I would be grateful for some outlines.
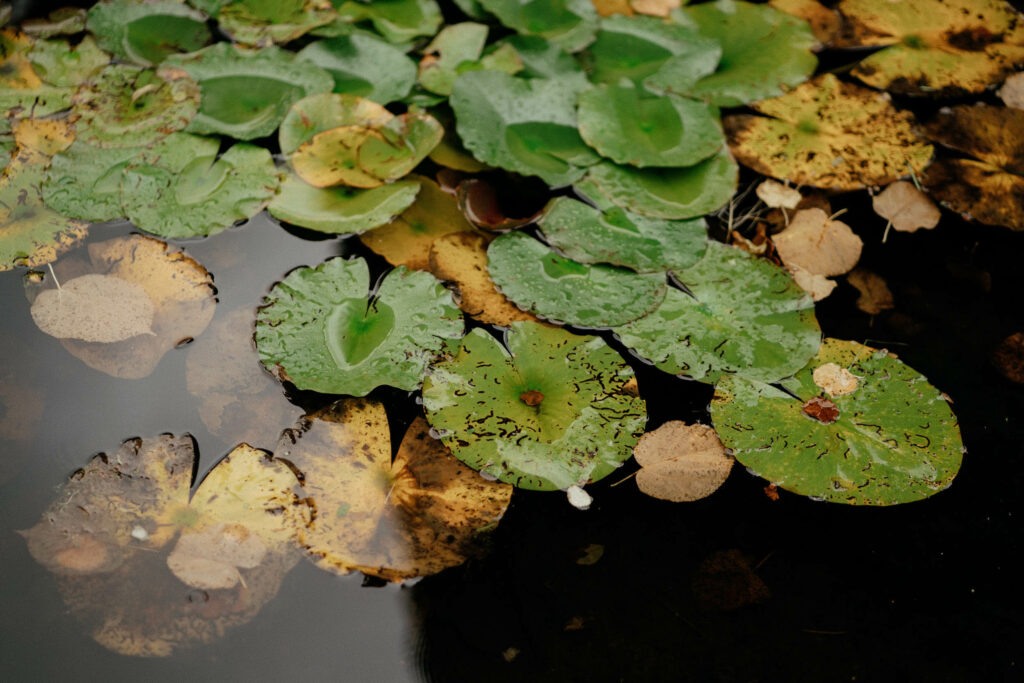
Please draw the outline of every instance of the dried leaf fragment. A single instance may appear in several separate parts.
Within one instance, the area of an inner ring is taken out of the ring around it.
[[[1024,72],[1019,72],[1008,77],[1004,82],[997,94],[1003,101],[1006,106],[1016,109],[1024,109]]]
[[[778,208],[795,209],[802,199],[801,193],[795,189],[773,180],[769,179],[759,184],[755,191],[759,199],[771,208]]]
[[[814,396],[804,403],[801,411],[806,415],[824,424],[833,424],[839,417],[839,410],[835,403],[828,399],[820,396]]]
[[[183,582],[190,586],[204,590],[229,589],[243,581],[238,568],[252,569],[260,565],[267,553],[267,546],[258,535],[251,533],[245,526],[234,523],[221,523],[197,533],[183,533],[167,560],[168,567]]]
[[[833,362],[829,362],[820,366],[814,370],[812,375],[814,383],[824,391],[834,397],[852,393],[858,387],[858,378],[845,368]]]
[[[844,223],[832,220],[822,209],[805,209],[795,214],[788,228],[773,238],[778,254],[787,266],[796,266],[812,273],[827,276],[841,275],[851,270],[859,259],[863,244],[861,239]]]
[[[875,273],[863,268],[858,268],[847,274],[847,281],[859,291],[860,295],[856,303],[857,307],[863,312],[874,315],[894,308],[894,298],[884,279]]]
[[[789,270],[795,282],[810,295],[815,302],[819,301],[827,297],[834,290],[837,285],[835,281],[816,273],[812,273],[799,267],[791,267]]]
[[[721,486],[728,477],[733,465],[733,458],[727,454],[714,429],[706,425],[697,424],[689,425],[681,421],[670,421],[656,429],[643,435],[634,450],[634,456],[642,468],[635,477],[640,490],[649,496],[675,502],[694,501],[707,497]]]
[[[933,229],[938,223],[942,213],[926,195],[911,183],[906,181],[896,181],[872,199],[873,208],[876,213],[889,221],[894,229],[905,232],[914,232],[920,228]]]
[[[114,276],[91,273],[69,280],[61,288],[42,291],[31,306],[31,316],[41,331],[56,338],[108,343],[121,341],[143,334],[152,334],[154,311],[153,303],[141,285]]]

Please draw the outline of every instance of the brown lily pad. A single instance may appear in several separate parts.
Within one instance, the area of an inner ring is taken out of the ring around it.
[[[730,474],[734,460],[726,451],[713,428],[698,424],[689,425],[680,421],[671,421],[642,436],[634,449],[634,456],[641,468],[636,477],[637,484],[640,490],[649,496],[674,502],[695,501],[711,495],[723,484]]]
[[[932,229],[937,225],[942,214],[932,201],[912,183],[905,181],[898,181],[891,184],[883,191],[872,199],[873,209],[880,216],[887,219],[895,230],[905,232],[914,232],[919,229]]]
[[[794,214],[787,229],[773,237],[777,253],[787,266],[799,268],[810,273],[825,276],[841,275],[851,270],[858,262],[863,245],[862,240],[844,223],[832,219],[821,209],[803,209]]]

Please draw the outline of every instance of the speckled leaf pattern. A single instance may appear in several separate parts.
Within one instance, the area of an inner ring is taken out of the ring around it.
[[[380,127],[395,117],[384,106],[369,99],[353,95],[332,93],[318,93],[304,98],[293,104],[282,122],[278,132],[279,145],[283,154],[292,155],[299,146],[310,141],[315,135],[331,129],[345,126]]]
[[[496,238],[488,248],[488,270],[497,288],[514,303],[544,319],[589,328],[605,328],[623,324],[641,317],[655,309],[664,297],[667,287],[663,272],[640,274],[627,269],[606,265],[588,265],[560,256],[542,243],[521,232],[514,231]]]
[[[101,47],[122,59],[146,66],[158,65],[167,55],[198,50],[211,41],[212,35],[206,24],[207,17],[203,13],[174,0],[151,0],[147,2],[129,2],[123,1],[101,2],[92,7],[88,14],[87,28],[97,38]]]
[[[333,258],[314,268],[304,267],[296,270],[274,286],[258,316],[255,339],[262,363],[279,377],[303,389],[361,397],[377,386],[388,385],[411,391],[419,386],[428,364],[439,353],[445,340],[461,338],[464,328],[461,312],[444,286],[429,273],[396,268],[384,278],[372,299],[366,300],[370,287],[368,266],[364,260]]]
[[[848,341],[826,339],[815,359],[784,385],[792,395],[769,386],[748,384],[739,378],[726,378],[718,385],[711,409],[712,418],[722,440],[741,463],[778,486],[797,493],[834,502],[858,505],[890,505],[923,499],[948,487],[960,468],[963,448],[957,421],[944,397],[919,373],[886,352]],[[859,378],[854,392],[830,397],[838,410],[838,418],[828,425],[804,413],[804,402],[822,393],[812,380],[813,370],[827,363],[836,363]]]
[[[40,40],[35,43],[30,53],[30,59],[35,70],[44,81],[52,85],[70,87],[78,85],[109,62],[110,56],[101,50],[92,36],[88,35],[73,47],[65,40]]]
[[[507,348],[481,328],[469,332],[455,357],[437,364],[423,384],[423,401],[428,420],[457,458],[486,475],[522,488],[537,490],[559,490],[596,481],[613,472],[630,455],[644,428],[647,410],[643,401],[627,391],[634,371],[599,337],[583,336],[529,322],[513,322],[506,336]]]
[[[354,34],[350,36],[340,36],[311,43],[298,52],[298,58],[307,60],[327,71],[334,79],[334,92],[364,97],[384,105],[407,96],[416,81],[416,65],[404,52],[384,41],[369,35]]]
[[[329,0],[275,0],[269,3],[253,2],[246,0],[238,0],[223,5],[217,15],[218,26],[235,42],[248,45],[265,46],[273,43],[284,44],[296,39],[316,28],[331,22],[338,16]]]
[[[712,384],[726,376],[735,375],[764,382],[773,382],[791,375],[805,365],[818,349],[820,342],[820,329],[814,315],[813,301],[783,269],[765,260],[755,258],[736,248],[710,241],[705,257],[694,267],[674,273],[690,294],[671,288],[661,306],[647,317],[614,329],[615,334],[628,347],[666,372],[688,376]]]

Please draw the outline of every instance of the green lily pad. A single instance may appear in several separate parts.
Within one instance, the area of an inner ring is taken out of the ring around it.
[[[516,305],[546,319],[587,328],[604,328],[617,326],[644,316],[658,307],[667,290],[664,273],[639,274],[630,270],[606,265],[588,265],[560,256],[542,243],[521,232],[514,231],[496,238],[488,248],[488,271],[497,288]]]
[[[170,55],[181,52],[192,52],[201,48],[213,39],[203,13],[174,0],[152,0],[148,2],[132,2],[124,0],[114,0],[99,3],[89,10],[87,22],[88,30],[94,35],[102,48],[123,59],[147,66],[157,65]]]
[[[568,197],[558,197],[551,202],[538,222],[548,242],[562,254],[581,263],[607,263],[626,267],[641,272],[660,272],[689,268],[703,257],[707,246],[706,223],[702,217],[684,221],[671,221],[649,218],[628,212],[618,207],[600,210]]]
[[[490,69],[512,74],[522,69],[522,63],[512,46],[504,45],[482,57],[488,33],[488,26],[470,22],[465,22],[444,27],[423,50],[424,56],[418,67],[418,81],[425,90],[442,95],[449,95],[456,79],[462,73],[472,70]]]
[[[482,162],[522,174],[539,176],[550,185],[567,185],[582,177],[586,167],[599,161],[599,157],[583,142],[578,133],[575,108],[576,93],[565,88],[560,81],[543,79],[521,79],[494,70],[465,73],[456,81],[450,100],[456,119],[457,131],[465,146]]]
[[[680,16],[688,17],[703,36],[717,40],[722,48],[721,62],[715,73],[702,78],[690,88],[673,91],[693,96],[723,107],[737,106],[779,95],[810,78],[817,65],[817,59],[811,51],[818,43],[806,21],[764,5],[757,5],[737,0],[717,0],[717,1],[685,8]]]
[[[63,7],[50,12],[45,19],[27,19],[21,23],[21,31],[36,38],[48,38],[59,35],[72,35],[86,31],[86,9],[74,7]]]
[[[40,40],[35,43],[29,56],[35,70],[44,81],[52,85],[69,87],[78,85],[88,78],[95,72],[109,63],[110,57],[98,47],[93,37],[88,35],[72,48],[66,40]]]
[[[270,153],[266,149],[245,143],[237,143],[218,158],[215,153],[195,157],[179,171],[155,164],[130,164],[123,172],[121,188],[122,206],[127,217],[140,229],[168,238],[181,238],[210,235],[222,231],[236,222],[250,218],[261,210],[274,195],[279,181]]]
[[[309,142],[318,134],[341,126],[378,127],[393,119],[394,115],[381,105],[369,99],[352,95],[332,93],[319,93],[302,99],[292,105],[281,124],[278,135],[280,148],[283,154],[291,155],[302,145]]]
[[[957,421],[946,399],[919,373],[887,353],[853,342],[826,338],[817,356],[785,386],[789,394],[773,387],[752,385],[738,378],[725,377],[717,387],[710,414],[721,439],[741,463],[778,486],[794,492],[832,502],[859,505],[891,505],[924,499],[950,486],[961,465],[963,448]],[[830,362],[854,375],[857,387],[847,394],[828,396],[814,381],[814,372]],[[813,410],[814,404],[829,406],[827,413]]]
[[[614,15],[601,20],[600,28],[595,41],[583,55],[590,67],[591,77],[597,83],[617,84],[623,79],[627,79],[639,86],[645,84],[659,90],[668,89],[670,85],[675,88],[688,89],[701,78],[714,73],[723,51],[717,40],[699,35],[693,28],[651,17]]]
[[[618,85],[600,85],[580,93],[578,117],[580,134],[585,142],[604,156],[618,163],[642,167],[676,167],[691,166],[710,156],[724,145],[724,137],[716,112],[706,103],[671,95],[656,96],[626,81]]]
[[[507,46],[515,50],[522,68],[516,75],[527,78],[540,78],[562,81],[563,87],[579,92],[590,86],[585,73],[577,60],[556,44],[539,36],[525,35],[511,35],[495,44],[498,49]]]
[[[429,36],[435,34],[442,21],[441,9],[435,0],[377,0],[365,3],[348,0],[336,5],[343,20],[354,22],[369,21],[375,30],[389,42],[395,44],[411,41],[420,36]]]
[[[10,133],[10,121],[29,115],[40,118],[70,107],[72,92],[71,88],[50,86],[44,83],[31,62],[30,55],[35,43],[32,38],[12,29],[0,29],[0,109],[7,115],[0,118],[0,134]]]
[[[331,23],[338,15],[328,0],[238,0],[221,6],[217,14],[218,26],[235,42],[251,45],[265,46],[275,43],[283,44],[296,39],[316,28]]]
[[[298,58],[307,60],[327,71],[334,79],[334,92],[360,96],[382,104],[386,104],[403,98],[408,95],[416,79],[416,64],[399,49],[382,40],[366,35],[354,34],[313,42],[298,52]]]
[[[370,289],[369,271],[365,260],[333,258],[314,268],[304,267],[293,271],[272,289],[258,315],[255,340],[263,364],[283,381],[289,381],[301,389],[362,397],[377,386],[387,385],[410,391],[419,387],[428,365],[440,352],[446,340],[461,338],[464,328],[461,312],[455,305],[450,292],[429,273],[398,268],[387,273],[369,302],[366,295]]]
[[[736,188],[739,169],[727,149],[723,148],[719,153],[693,166],[682,168],[637,168],[619,165],[606,161],[590,168],[587,179],[615,204],[633,212],[654,218],[673,219],[685,219],[712,213],[730,200]]]
[[[173,133],[149,148],[102,148],[80,141],[75,142],[66,151],[53,156],[43,187],[43,196],[48,206],[67,216],[95,222],[109,221],[124,217],[121,201],[121,182],[124,170],[129,163],[156,163],[174,172],[179,172],[193,158],[215,156],[219,148],[219,141],[213,138],[206,138],[185,133]]]
[[[200,84],[203,94],[198,113],[189,128],[190,132],[228,135],[237,139],[246,140],[267,136],[275,131],[293,103],[311,94],[331,91],[335,82],[329,73],[275,46],[254,50],[239,48],[227,43],[218,43],[192,54],[170,56],[165,63],[183,69]]]
[[[431,113],[441,124],[444,130],[443,138],[430,153],[429,158],[437,164],[448,168],[467,173],[476,173],[489,169],[487,165],[476,160],[463,144],[456,131],[454,116],[449,107],[443,105],[432,108]]]
[[[689,294],[674,288],[669,291],[660,307],[646,317],[613,330],[622,343],[666,372],[713,384],[729,374],[763,382],[773,382],[791,375],[804,366],[819,348],[821,335],[810,296],[794,282],[786,271],[766,260],[756,258],[739,249],[716,242],[709,242],[704,258],[694,266],[674,273]]]
[[[172,133],[185,128],[196,114],[200,96],[199,87],[183,71],[161,67],[155,71],[129,65],[113,64],[106,67],[76,91],[73,102],[79,117],[76,127],[77,139],[101,147],[136,147],[147,146]]]
[[[347,234],[360,233],[385,224],[389,222],[413,203],[421,186],[416,181],[404,179],[374,188],[362,189],[341,186],[329,188],[317,188],[310,185],[293,173],[282,181],[278,195],[268,205],[268,211],[276,218],[295,225],[331,234]]]
[[[502,24],[522,34],[539,36],[556,43],[569,52],[575,52],[583,48],[594,40],[598,22],[597,12],[589,0],[480,0],[480,5],[498,18]]]
[[[644,429],[646,414],[645,402],[627,389],[634,372],[617,353],[598,337],[577,335],[531,322],[512,322],[505,338],[508,350],[484,329],[474,329],[466,336],[456,357],[437,363],[423,384],[423,404],[429,422],[458,459],[486,475],[522,488],[537,490],[560,490],[598,480],[610,474],[628,458]]]

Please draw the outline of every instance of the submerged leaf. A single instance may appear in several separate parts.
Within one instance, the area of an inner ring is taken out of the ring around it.
[[[53,337],[77,339],[89,342],[117,342],[142,334],[152,334],[153,305],[145,291],[139,284],[110,276],[95,274],[88,274],[66,281],[59,289],[40,292],[31,306],[32,318],[41,331]]]
[[[669,421],[641,437],[634,450],[634,455],[641,468],[636,477],[638,488],[647,495],[664,500],[679,502],[700,500],[714,493],[727,479],[732,469],[734,460],[726,451],[713,428],[699,424],[688,425],[681,421]]]
[[[211,41],[212,35],[206,24],[207,16],[176,0],[150,0],[146,2],[132,2],[121,0],[108,0],[97,4],[90,9],[88,15],[88,29],[97,39],[101,47],[122,59],[146,66],[157,65],[170,55],[182,52],[192,52],[201,48]]]
[[[860,310],[871,315],[877,315],[887,310],[893,309],[895,305],[893,295],[884,279],[874,272],[861,268],[856,268],[847,275],[847,282],[858,290],[859,294],[856,305]]]

